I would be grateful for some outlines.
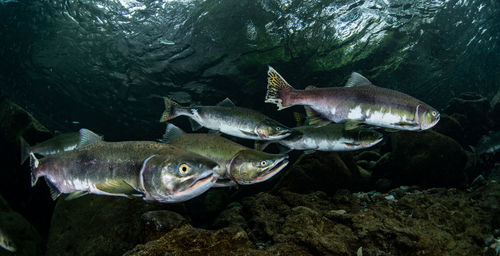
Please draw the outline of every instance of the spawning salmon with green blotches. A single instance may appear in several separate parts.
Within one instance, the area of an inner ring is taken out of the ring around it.
[[[401,92],[373,85],[370,81],[358,73],[353,72],[345,87],[333,87],[319,88],[309,87],[304,90],[298,90],[289,85],[277,71],[269,66],[267,92],[265,102],[277,104],[279,110],[296,105],[302,105],[310,107],[321,118],[338,123],[346,123],[346,129],[353,129],[361,124],[365,124],[392,129],[417,131],[432,128],[440,119],[440,114],[436,109],[417,99]]]
[[[212,171],[217,167],[217,163],[200,155],[164,143],[145,141],[106,142],[100,141],[84,147],[47,156],[38,160],[35,155],[31,152],[32,174],[32,187],[40,177],[44,177],[50,189],[53,199],[57,198],[61,193],[70,193],[69,198],[75,198],[87,194],[96,194],[112,196],[135,197],[142,198],[147,201],[169,203],[186,201],[205,192],[214,184],[217,178]]]
[[[206,157],[218,163],[217,173],[219,177],[215,185],[219,187],[223,186],[244,185],[248,185],[266,181],[281,171],[288,163],[288,155],[284,154],[272,154],[255,150],[244,146],[223,137],[214,134],[192,133],[186,133],[176,126],[168,123],[165,134],[163,137],[164,141],[170,144],[201,155]]]

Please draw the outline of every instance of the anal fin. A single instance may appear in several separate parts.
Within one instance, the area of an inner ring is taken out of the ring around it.
[[[50,192],[52,200],[54,200],[54,201],[59,197],[61,193],[56,186],[46,179],[45,180],[46,182],[48,187],[49,187]]]
[[[344,129],[347,130],[352,130],[358,128],[363,124],[357,121],[352,119],[348,119],[345,124]]]
[[[79,198],[88,194],[88,191],[76,191],[71,193],[67,195],[65,199],[66,201],[73,200]]]

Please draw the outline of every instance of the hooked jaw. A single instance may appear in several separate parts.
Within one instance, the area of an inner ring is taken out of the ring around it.
[[[217,176],[213,174],[213,170],[204,171],[204,175],[190,183],[181,187],[181,188],[174,192],[166,198],[164,202],[181,202],[186,201],[195,197],[203,193],[209,189],[214,185],[217,180]]]
[[[262,175],[260,175],[255,178],[251,180],[234,180],[237,184],[246,185],[248,185],[263,182],[268,180],[274,176],[278,173],[284,168],[286,167],[289,162],[287,159],[288,159],[288,155],[284,155],[283,157],[276,161],[274,165],[266,172]]]

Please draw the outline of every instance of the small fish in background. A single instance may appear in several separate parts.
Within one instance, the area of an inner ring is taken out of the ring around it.
[[[500,149],[500,131],[496,131],[491,133],[487,136],[483,138],[476,148],[472,147],[471,147],[478,155],[487,154],[493,154],[499,151]]]
[[[350,130],[345,130],[345,125],[332,123],[324,126],[301,126],[294,128],[291,135],[281,140],[273,141],[268,141],[258,147],[257,150],[263,150],[269,143],[278,143],[292,150],[299,150],[312,151],[316,150],[321,151],[352,151],[371,147],[382,141],[384,135],[374,130],[360,127]]]
[[[72,193],[65,199],[73,199],[88,194],[95,194],[133,198],[142,198],[147,201],[152,201],[166,203],[183,202],[201,194],[213,186],[217,179],[213,172],[218,164],[200,155],[163,143],[144,141],[110,142],[98,141],[84,147],[47,156],[39,160],[34,154],[30,152],[32,167],[32,187],[40,177],[44,177],[51,191],[51,196],[54,200],[62,193]]]
[[[307,152],[317,151],[350,151],[367,148],[375,145],[383,140],[383,135],[376,130],[360,127],[346,131],[344,124],[327,123],[326,125],[322,124],[322,120],[316,119],[309,107],[305,107],[306,112],[305,116],[294,111],[294,114],[298,127],[293,128],[292,134],[284,139],[275,141],[264,141],[256,142],[256,149],[263,150],[269,145],[273,143],[279,144],[289,149],[284,152],[292,150],[303,150]]]
[[[2,228],[1,230],[0,228],[0,247],[1,247],[11,252],[16,252],[16,248],[15,244],[9,237]]]
[[[162,39],[164,40],[160,40],[160,44],[165,45],[175,45],[175,42],[171,41],[172,40]]]
[[[87,129],[83,128],[78,132],[66,133],[60,134],[52,138],[32,146],[29,145],[24,139],[25,138],[20,137],[21,153],[21,164],[24,163],[31,153],[38,154],[44,156],[55,154],[60,152],[73,150],[80,147],[102,140],[102,137]]]
[[[163,141],[167,143],[204,156],[218,163],[219,168],[216,172],[219,174],[219,178],[214,186],[217,187],[240,185],[248,185],[266,181],[281,171],[288,163],[288,156],[283,154],[271,154],[259,151],[249,148],[217,135],[211,134],[194,133],[190,134],[186,133],[176,126],[169,123],[166,128],[166,131],[163,137]]]
[[[189,117],[193,130],[197,130],[203,126],[204,127],[237,137],[255,140],[275,140],[284,138],[290,134],[291,130],[287,127],[259,112],[247,108],[237,107],[227,98],[215,106],[205,106],[183,107],[177,103],[165,97],[164,100],[166,108],[159,122],[164,122],[179,116],[185,116]]]
[[[320,118],[338,123],[345,123],[346,129],[353,129],[361,124],[365,124],[392,129],[417,131],[431,128],[439,121],[440,115],[437,110],[417,99],[403,93],[373,85],[370,81],[358,73],[353,72],[345,87],[337,87],[321,88],[309,87],[304,90],[296,90],[285,81],[273,68],[269,66],[267,92],[265,102],[277,104],[279,110],[296,105],[304,105],[310,107]]]

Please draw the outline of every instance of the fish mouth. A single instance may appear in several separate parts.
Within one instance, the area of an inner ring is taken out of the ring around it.
[[[276,140],[284,139],[285,138],[289,136],[290,134],[291,136],[292,131],[290,130],[286,130],[284,131],[283,131],[274,135],[269,136],[267,139]]]
[[[288,155],[285,155],[277,161],[276,162],[265,174],[258,177],[254,179],[250,182],[247,182],[247,184],[259,183],[267,180],[271,178],[278,173],[284,168],[288,165],[289,161],[286,159],[288,159]]]
[[[181,202],[186,201],[203,193],[209,189],[213,186],[217,180],[217,176],[210,170],[206,175],[199,178],[195,180],[189,184],[184,186],[179,190],[172,195],[172,199],[176,202]]]

